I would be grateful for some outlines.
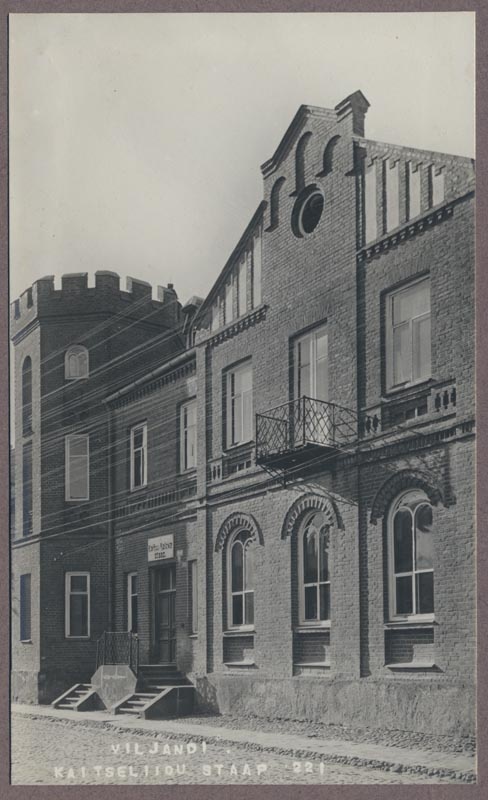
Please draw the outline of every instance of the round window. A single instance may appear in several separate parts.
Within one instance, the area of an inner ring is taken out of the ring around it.
[[[292,227],[294,232],[297,237],[303,237],[313,232],[317,226],[322,216],[325,204],[323,192],[316,186],[309,186],[297,199],[293,212],[292,219]]]

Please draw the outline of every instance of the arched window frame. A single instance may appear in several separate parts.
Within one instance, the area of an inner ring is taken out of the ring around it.
[[[402,493],[392,502],[387,519],[388,573],[388,596],[389,618],[393,621],[419,621],[432,622],[435,617],[435,578],[434,527],[432,520],[431,531],[432,543],[431,547],[432,559],[432,568],[419,568],[416,549],[416,522],[418,509],[424,506],[428,506],[433,516],[433,506],[425,492],[415,488]],[[408,510],[412,517],[412,570],[395,572],[395,550],[394,527],[395,516],[401,509]],[[422,612],[418,610],[419,603],[417,595],[417,575],[431,573],[433,577],[433,606],[432,611]],[[412,612],[397,612],[397,606],[396,585],[397,579],[411,577],[412,585]],[[409,504],[415,503],[413,512]]]
[[[254,579],[250,588],[246,588],[246,581],[250,558],[249,554],[252,553],[252,558],[254,559],[255,538],[252,533],[242,528],[238,528],[232,533],[227,542],[227,630],[255,631],[255,611],[254,604],[255,592]],[[243,558],[242,562],[243,566],[242,570],[243,572],[242,589],[235,588],[233,580],[232,562],[233,552],[235,547],[241,547]],[[242,596],[243,623],[234,623],[233,604],[234,596]],[[246,595],[252,595],[252,620],[250,621],[246,614]]]
[[[65,352],[65,380],[78,380],[88,378],[89,372],[89,354],[87,349],[80,345],[73,345]],[[73,367],[77,364],[77,367]]]
[[[330,538],[331,527],[324,512],[316,509],[314,509],[304,517],[298,531],[297,542],[298,566],[298,601],[299,625],[305,627],[313,627],[330,628],[331,623],[330,616],[330,598],[331,574],[330,565],[331,559]],[[319,530],[320,538],[325,537],[327,542],[327,551],[328,561],[327,580],[320,580],[320,555],[322,551],[319,544],[317,560],[318,560],[317,571],[317,580],[312,582],[305,582],[304,567],[304,541],[307,534],[310,523],[314,517],[320,515],[323,517],[323,522]],[[305,614],[306,605],[305,600],[306,587],[316,586],[317,598],[318,618],[312,619],[306,619]],[[327,619],[320,619],[320,585],[327,585],[329,596],[329,614]]]

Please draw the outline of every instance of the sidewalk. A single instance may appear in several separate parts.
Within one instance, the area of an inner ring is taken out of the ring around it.
[[[357,743],[335,739],[310,738],[303,735],[262,732],[185,722],[184,717],[177,720],[146,720],[118,715],[112,715],[104,711],[80,712],[56,709],[49,706],[39,706],[12,704],[12,714],[67,720],[75,724],[88,725],[167,738],[179,738],[185,740],[240,744],[249,748],[294,755],[302,759],[319,758],[323,761],[385,769],[396,772],[411,772],[431,775],[438,775],[469,782],[475,782],[475,758],[470,755],[428,751],[365,743]]]

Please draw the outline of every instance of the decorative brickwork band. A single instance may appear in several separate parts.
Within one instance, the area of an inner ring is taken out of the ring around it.
[[[286,515],[282,529],[281,538],[285,539],[291,536],[296,529],[305,514],[311,511],[320,511],[324,513],[330,526],[333,526],[342,530],[344,528],[343,523],[333,500],[324,496],[315,494],[306,494],[297,499],[292,505]]]
[[[258,542],[259,544],[264,545],[264,539],[260,528],[252,515],[238,512],[235,512],[228,516],[220,528],[216,538],[215,549],[216,552],[223,549],[225,542],[230,534],[237,529],[244,530],[249,532],[253,540]]]
[[[391,503],[403,490],[420,489],[424,491],[432,505],[436,505],[440,502],[445,505],[443,495],[440,488],[432,481],[431,477],[419,471],[411,470],[403,470],[398,473],[387,480],[378,491],[373,501],[370,520],[372,524],[376,524],[377,520],[385,515]]]

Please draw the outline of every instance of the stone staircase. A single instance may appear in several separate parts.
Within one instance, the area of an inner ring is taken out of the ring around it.
[[[97,707],[98,695],[90,683],[77,683],[51,703],[52,707],[65,710],[80,711],[91,710]]]
[[[115,714],[128,714],[144,718],[154,718],[189,714],[193,711],[194,687],[188,679],[172,665],[147,664],[139,666],[137,692],[127,696],[113,708]]]

